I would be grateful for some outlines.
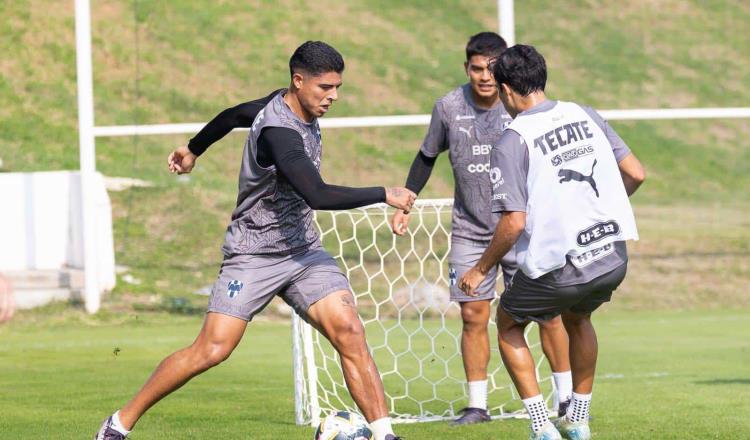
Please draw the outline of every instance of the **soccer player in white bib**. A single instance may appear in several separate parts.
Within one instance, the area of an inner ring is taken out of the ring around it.
[[[418,194],[426,184],[438,155],[448,150],[455,182],[449,262],[450,299],[459,303],[463,325],[461,339],[461,349],[469,397],[468,405],[452,424],[459,425],[490,421],[487,408],[488,382],[487,368],[490,356],[488,329],[491,302],[496,294],[497,263],[491,268],[486,279],[477,290],[478,296],[467,296],[456,284],[458,278],[475,265],[490,241],[500,215],[490,209],[491,188],[490,173],[490,149],[512,119],[501,104],[490,68],[490,61],[507,48],[506,42],[494,32],[481,32],[471,37],[466,46],[466,61],[464,65],[469,81],[438,100],[434,106],[428,131],[410,170],[405,186]],[[563,409],[569,400],[572,389],[567,336],[559,318],[546,323],[540,328],[543,349],[550,363],[557,390],[556,399]],[[500,262],[505,287],[516,270],[515,250],[510,250]],[[398,209],[392,219],[392,229],[398,235],[403,235],[406,231],[410,216]]]
[[[476,265],[464,275],[458,285],[470,295],[476,295],[478,286],[493,267],[515,244],[519,268],[508,290],[502,295],[497,313],[500,351],[504,362],[531,418],[531,439],[552,440],[562,438],[584,440],[590,438],[589,413],[597,355],[597,338],[590,319],[591,313],[610,298],[625,276],[627,265],[626,240],[638,240],[638,234],[628,196],[635,192],[646,176],[641,164],[611,127],[592,109],[574,103],[548,100],[544,92],[547,74],[544,58],[531,46],[515,45],[499,56],[492,68],[503,104],[514,119],[491,152],[492,210],[503,214],[489,246]],[[535,374],[535,365],[523,334],[529,321],[544,323],[560,315],[568,332],[573,380],[573,397],[565,415],[551,424]]]

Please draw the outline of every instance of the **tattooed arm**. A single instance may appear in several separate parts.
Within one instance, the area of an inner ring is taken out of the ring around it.
[[[401,187],[393,187],[391,188],[386,188],[386,203],[395,208],[400,209],[408,213],[410,210],[417,196],[409,189]]]

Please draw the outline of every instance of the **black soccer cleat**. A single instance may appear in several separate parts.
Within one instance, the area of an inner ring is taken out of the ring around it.
[[[385,437],[385,440],[404,440],[400,437],[398,437],[391,434],[387,434]]]
[[[484,409],[467,407],[458,412],[464,414],[457,419],[451,422],[451,426],[457,426],[488,422],[492,420],[491,419],[488,411]]]
[[[112,428],[112,417],[110,416],[103,422],[100,428],[96,434],[93,440],[125,440],[126,436]]]

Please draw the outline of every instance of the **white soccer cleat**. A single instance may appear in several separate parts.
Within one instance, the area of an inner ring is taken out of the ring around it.
[[[555,426],[550,422],[548,422],[541,431],[537,432],[531,431],[529,438],[529,440],[561,440],[563,439],[560,433]]]
[[[557,419],[553,422],[555,426],[565,439],[572,440],[591,440],[591,434],[588,421],[574,422],[570,422],[565,415]]]

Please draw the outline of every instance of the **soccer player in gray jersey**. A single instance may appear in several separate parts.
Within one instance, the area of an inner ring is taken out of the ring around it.
[[[339,353],[345,380],[352,397],[370,424],[376,440],[398,440],[392,430],[379,373],[369,352],[348,281],[331,256],[323,249],[313,222],[313,209],[344,209],[380,202],[408,211],[417,196],[405,188],[354,188],[325,184],[319,174],[322,144],[318,121],[338,98],[338,90],[342,83],[343,57],[326,43],[309,41],[298,47],[290,60],[291,83],[288,90],[280,90],[263,99],[267,105],[248,119],[254,120],[245,147],[240,171],[238,200],[223,244],[224,261],[212,291],[204,324],[194,344],[165,358],[135,397],[103,423],[94,439],[123,440],[138,420],[150,407],[197,375],[225,360],[240,342],[249,321],[278,294],[304,319],[322,333]],[[189,146],[177,149],[168,160],[172,172],[190,172],[197,156]],[[256,101],[243,106],[251,109]],[[226,134],[228,129],[215,132]]]
[[[489,162],[491,145],[499,139],[504,129],[512,120],[500,101],[490,69],[490,61],[508,47],[505,42],[497,33],[483,32],[471,37],[466,47],[466,60],[464,67],[470,82],[455,89],[437,101],[434,107],[428,132],[410,170],[405,186],[418,194],[426,184],[438,155],[447,150],[454,174],[455,188],[449,268],[450,299],[459,303],[463,325],[461,341],[461,351],[468,385],[469,401],[461,416],[452,423],[458,425],[490,421],[487,405],[488,384],[487,371],[490,355],[488,328],[491,301],[495,298],[497,266],[492,267],[477,296],[467,296],[456,284],[457,279],[474,266],[489,243],[500,215],[490,209],[491,187]],[[543,349],[550,363],[556,385],[558,402],[569,400],[572,387],[568,354],[567,336],[559,318],[540,327]],[[516,269],[515,252],[511,250],[500,263],[506,287]],[[398,209],[391,220],[394,234],[404,235],[409,221],[409,215]]]
[[[545,59],[531,46],[517,45],[504,52],[492,67],[504,106],[515,119],[491,151],[491,166],[498,177],[493,180],[492,210],[503,214],[491,242],[475,267],[466,273],[458,285],[470,295],[475,295],[482,281],[498,261],[515,245],[520,269],[514,276],[510,287],[501,298],[498,314],[499,344],[503,360],[531,418],[531,439],[559,440],[561,434],[570,439],[590,439],[589,412],[597,354],[597,338],[590,319],[591,313],[610,298],[625,276],[627,265],[626,239],[638,239],[629,198],[646,178],[643,167],[614,130],[593,109],[573,103],[548,100],[544,92],[547,77]],[[573,398],[564,416],[550,423],[535,375],[535,366],[524,337],[524,329],[529,321],[544,322],[561,316],[570,337],[570,359],[573,377]]]

